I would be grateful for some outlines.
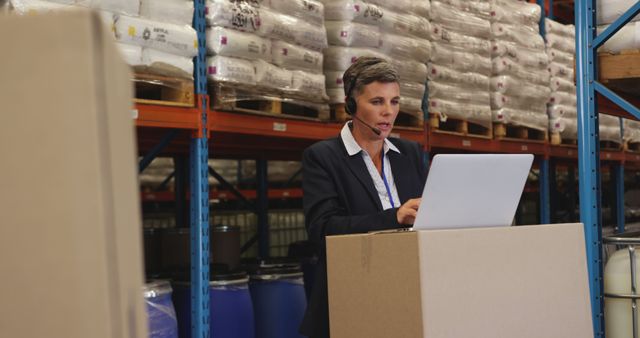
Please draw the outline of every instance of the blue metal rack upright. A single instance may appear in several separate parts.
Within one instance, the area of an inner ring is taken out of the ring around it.
[[[598,82],[597,61],[597,49],[622,27],[640,12],[640,1],[635,4],[624,14],[600,34],[596,36],[596,0],[575,1],[576,43],[576,72],[578,112],[579,187],[580,201],[580,216],[585,228],[585,236],[594,332],[595,337],[604,337],[603,294],[602,226],[600,192],[600,175],[599,140],[597,98],[598,93],[607,98],[640,120],[640,110]]]
[[[197,32],[198,40],[198,56],[194,59],[195,67],[194,74],[196,95],[203,97],[198,102],[201,113],[201,124],[200,129],[192,138],[190,145],[190,184],[191,204],[190,214],[191,254],[191,304],[192,338],[209,338],[210,334],[209,301],[209,197],[208,174],[208,136],[207,125],[208,109],[206,63],[206,33],[205,0],[194,0],[195,11],[193,25]]]

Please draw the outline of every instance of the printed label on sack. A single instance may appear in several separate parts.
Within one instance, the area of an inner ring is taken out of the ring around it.
[[[276,131],[282,132],[286,132],[287,128],[287,124],[286,123],[282,123],[274,122],[273,125],[273,130]]]

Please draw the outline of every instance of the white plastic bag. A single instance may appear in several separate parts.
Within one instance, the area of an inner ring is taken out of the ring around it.
[[[135,18],[121,15],[115,23],[115,30],[116,40],[120,42],[158,50],[167,53],[187,57],[195,57],[198,52],[197,32],[191,27],[158,22],[140,18]]]
[[[490,57],[472,53],[470,53],[462,49],[458,49],[446,44],[439,42],[433,42],[432,47],[431,63],[457,70],[461,72],[473,72],[488,76],[490,76],[492,72],[492,60]]]
[[[528,110],[542,114],[547,110],[547,106],[546,102],[532,98],[524,97],[516,95],[508,95],[497,92],[491,92],[491,106],[493,110],[498,110],[503,108],[507,108],[523,110]]]
[[[551,34],[563,36],[573,39],[575,39],[575,25],[565,25],[548,18],[545,18],[545,31],[547,34]]]
[[[194,66],[192,58],[188,57],[179,56],[162,52],[157,50],[144,48],[142,52],[142,64],[147,68],[147,72],[165,76],[189,79],[193,79],[193,74]]]
[[[508,95],[524,97],[539,100],[543,102],[547,102],[551,94],[551,91],[548,85],[546,86],[537,85],[526,82],[511,76],[497,76],[491,78],[491,91]]]
[[[492,37],[495,40],[501,40],[510,41],[527,48],[542,51],[546,47],[543,39],[538,32],[526,26],[519,26],[502,23],[491,23]]]
[[[429,80],[441,83],[459,86],[460,87],[482,91],[488,93],[489,89],[490,79],[489,77],[481,74],[470,72],[459,72],[450,68],[430,63],[428,66],[428,76]]]
[[[343,71],[345,70],[360,57],[365,56],[385,58],[387,57],[376,50],[364,48],[341,47],[337,46],[329,46],[324,52],[324,70],[330,70]]]
[[[459,9],[453,6],[448,5],[438,1],[432,1],[431,8],[432,20],[446,29],[458,32],[463,35],[472,36],[485,39],[489,39],[491,36],[491,25],[490,21],[479,17],[471,13]]]
[[[294,92],[298,95],[308,98],[314,101],[326,101],[327,98],[325,84],[325,78],[323,74],[314,74],[302,71],[293,71],[292,90]]]
[[[327,94],[329,98],[329,103],[332,104],[341,104],[345,103],[345,97],[344,92],[342,88],[327,88]]]
[[[558,63],[570,68],[573,68],[574,64],[574,60],[575,58],[574,54],[569,53],[565,52],[555,49],[547,49],[547,53],[549,58],[549,62],[553,62]]]
[[[323,53],[307,49],[303,47],[277,40],[273,40],[272,49],[272,53],[273,63],[281,67],[292,70],[301,70],[316,73],[321,73],[323,65]]]
[[[192,23],[194,12],[194,4],[192,1],[178,0],[140,0],[140,15],[143,17],[154,20],[182,25],[191,25]]]
[[[547,34],[546,37],[547,42],[546,43],[547,49],[557,49],[566,53],[575,54],[575,39],[567,37],[557,35],[553,34]]]
[[[564,78],[558,77],[551,77],[550,82],[550,86],[552,91],[560,91],[570,93],[575,95],[576,91],[576,87],[572,80],[570,81]]]
[[[562,78],[568,81],[573,82],[574,80],[574,72],[573,68],[570,68],[562,64],[551,62],[549,65],[549,72],[550,76]]]
[[[577,117],[577,109],[575,106],[557,105],[548,105],[548,114],[550,119],[554,120],[559,118],[576,119]]]
[[[529,67],[527,68],[523,67],[508,57],[498,57],[493,59],[493,67],[494,75],[507,75],[515,77],[524,81],[534,83],[540,85],[547,85],[549,82],[550,76],[547,68],[537,69]]]
[[[409,14],[398,14],[400,13],[386,10],[380,24],[381,31],[387,33],[393,33],[403,35],[407,34],[422,38],[429,39],[432,35],[430,22],[425,18],[424,18]]]
[[[508,41],[496,40],[492,42],[492,53],[493,57],[508,57],[518,62],[521,66],[538,68],[539,67],[547,68],[549,61],[549,57],[545,51],[540,49],[537,50],[526,48],[515,43]]]
[[[272,49],[272,45],[271,40],[263,38],[255,34],[242,32],[236,30],[223,27],[211,27],[206,30],[207,46],[208,52],[212,55],[218,55],[256,60],[260,59],[271,63]]]
[[[470,36],[464,35],[454,31],[443,28],[441,28],[441,39],[442,43],[447,43],[459,49],[462,49],[469,53],[478,54],[484,56],[490,56],[492,52],[492,47],[491,42],[487,39],[482,39]]]
[[[596,2],[597,25],[609,24],[613,23],[617,19],[625,13],[637,0],[600,0]],[[632,21],[636,21],[640,20],[640,15],[639,15],[632,19]]]
[[[131,45],[119,43],[116,43],[116,45],[126,63],[131,66],[136,66],[142,64],[142,48],[138,46]]]
[[[324,20],[324,3],[314,0],[266,0],[267,6],[276,12],[296,17],[306,22],[321,25]]]
[[[221,56],[218,55],[207,59],[207,67],[208,65],[207,73],[209,78],[214,81],[238,84],[252,85],[256,85],[256,79],[254,66],[252,62],[247,60],[236,58]]]
[[[205,13],[207,22],[209,26],[220,26],[250,32],[258,33],[262,23],[260,9],[256,8],[245,2],[233,2],[226,0],[207,0]]]
[[[427,78],[427,66],[423,63],[408,59],[393,58],[390,62],[391,64],[396,70],[401,81],[404,81],[420,83],[425,83]]]
[[[425,91],[426,87],[423,83],[416,83],[412,82],[400,81],[400,96],[403,97],[416,99],[421,101],[424,96]]]
[[[488,91],[470,90],[467,88],[452,84],[441,83],[434,81],[430,81],[428,84],[429,99],[438,99],[448,101],[453,101],[461,103],[466,103],[485,106],[489,106],[490,96]]]
[[[339,88],[343,89],[344,87],[343,76],[344,72],[342,71],[324,71],[326,84],[327,89],[334,89]]]
[[[549,119],[546,114],[533,112],[526,110],[522,110],[507,108],[498,109],[493,111],[493,121],[496,122],[507,124],[517,125],[539,130],[544,131],[548,130],[549,123]]]
[[[514,25],[524,25],[532,28],[537,31],[541,15],[541,7],[537,5],[522,1],[498,0],[494,0],[492,3],[492,22],[499,22]]]
[[[262,60],[257,60],[252,62],[255,68],[256,80],[256,84],[261,87],[284,91],[291,89],[293,76],[291,71],[278,67]]]
[[[413,59],[418,61],[427,62],[430,57],[432,49],[431,43],[425,39],[397,35],[389,33],[381,34],[379,51],[392,58],[396,57]]]
[[[354,47],[366,47],[375,48],[379,47],[381,39],[380,33],[378,27],[347,21],[326,21],[325,24],[328,43],[332,45]]]
[[[572,94],[564,92],[552,92],[549,99],[549,104],[554,105],[563,105],[575,107],[577,106],[577,98],[575,94]]]
[[[632,22],[624,26],[601,47],[598,51],[605,51],[615,53],[625,50],[636,49],[640,48],[640,22]],[[598,27],[598,34],[601,34],[607,26]]]
[[[325,20],[344,21],[352,21],[376,26],[380,25],[385,14],[385,10],[376,5],[357,0],[336,0],[325,3]]]
[[[491,125],[492,113],[489,105],[478,105],[466,103],[462,103],[441,99],[430,98],[428,106],[429,113],[440,115],[441,117],[460,119],[475,123],[487,127]]]

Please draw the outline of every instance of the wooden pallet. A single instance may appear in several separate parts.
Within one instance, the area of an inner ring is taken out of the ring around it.
[[[210,91],[213,95],[211,102],[213,109],[217,110],[271,116],[278,115],[282,117],[293,118],[329,121],[330,115],[329,105],[324,104],[307,102],[302,100],[285,98],[277,94],[261,94],[237,88],[217,86]]]
[[[526,127],[500,123],[494,123],[493,125],[494,137],[497,139],[507,139],[524,140],[538,142],[546,142],[548,139],[548,131],[544,129],[544,131]]]
[[[623,148],[625,151],[634,152],[640,153],[640,143],[625,141],[623,145]]]
[[[640,94],[640,50],[626,50],[616,54],[604,53],[599,53],[599,78],[602,83],[606,83],[608,87],[617,91],[632,94]]]
[[[481,125],[473,122],[461,119],[457,119],[449,117],[444,121],[440,120],[439,114],[431,114],[429,118],[429,125],[432,131],[436,133],[443,133],[471,137],[491,139],[493,135],[491,124],[487,127]]]
[[[550,143],[553,145],[577,145],[577,141],[576,139],[572,139],[562,138],[561,134],[558,132],[554,132],[550,134]]]
[[[619,151],[624,149],[624,144],[612,141],[610,141],[600,140],[600,149],[602,150],[615,151]]]
[[[135,90],[135,103],[183,107],[195,107],[194,81],[190,79],[184,79],[148,74],[136,73],[134,78]]]

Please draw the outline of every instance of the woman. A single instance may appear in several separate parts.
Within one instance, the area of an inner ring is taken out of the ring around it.
[[[343,75],[347,111],[354,118],[345,124],[339,136],[315,144],[306,150],[303,156],[303,181],[305,221],[310,240],[322,248],[309,304],[300,332],[312,338],[329,338],[329,321],[326,267],[325,236],[356,233],[409,227],[415,219],[426,177],[422,147],[414,142],[389,137],[399,110],[400,89],[398,75],[388,62],[380,58],[360,57]]]

